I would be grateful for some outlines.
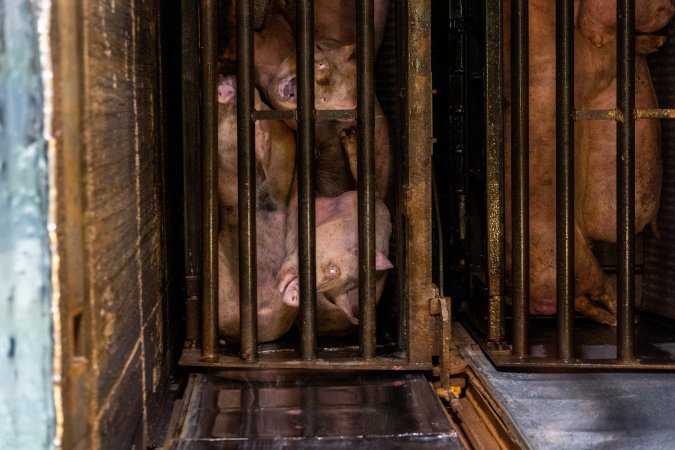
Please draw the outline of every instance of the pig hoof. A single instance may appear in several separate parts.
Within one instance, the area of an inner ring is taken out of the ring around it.
[[[596,322],[611,326],[616,326],[616,319],[615,315],[593,301],[585,295],[575,298],[575,309],[585,316]]]
[[[650,35],[640,35],[636,37],[636,45],[635,50],[636,54],[647,55],[655,52],[659,50],[659,48],[663,46],[666,40],[666,36]]]
[[[357,141],[357,136],[354,128],[343,128],[340,133],[341,140],[345,148],[347,148],[351,145],[356,145]]]

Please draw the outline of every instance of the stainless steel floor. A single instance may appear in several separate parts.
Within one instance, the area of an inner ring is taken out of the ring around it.
[[[675,449],[675,373],[567,373],[561,374],[500,372],[496,370],[477,346],[466,345],[460,350],[504,414],[503,418],[520,436],[528,448],[539,449]]]
[[[360,448],[393,450],[398,449],[446,449],[461,448],[458,437],[449,422],[436,395],[422,375],[398,373],[374,374],[346,374],[342,375],[315,373],[282,374],[273,372],[247,372],[241,371],[222,376],[198,374],[191,376],[175,424],[169,432],[166,448],[199,450],[204,449],[282,449],[290,448],[307,449],[349,449]]]

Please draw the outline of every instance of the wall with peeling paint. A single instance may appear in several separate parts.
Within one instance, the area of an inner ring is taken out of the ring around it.
[[[51,380],[53,344],[52,339],[51,309],[50,257],[47,227],[47,172],[46,143],[43,137],[43,100],[37,26],[41,0],[0,0],[0,381],[0,449],[38,449],[51,448],[54,431],[54,411]]]

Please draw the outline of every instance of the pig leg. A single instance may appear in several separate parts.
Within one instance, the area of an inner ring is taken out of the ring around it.
[[[637,55],[647,55],[653,53],[657,51],[663,46],[666,41],[666,36],[650,35],[640,35],[636,37],[636,46],[635,50]]]
[[[354,190],[355,188],[355,179],[349,166],[348,158],[341,139],[341,131],[344,125],[337,121],[323,121],[316,124],[316,139],[317,153],[315,167],[315,175],[317,196],[324,197],[336,197],[344,192]]]
[[[351,173],[355,180],[357,179],[357,136],[355,128],[341,130],[340,136],[342,141],[343,147],[347,156]]]
[[[375,160],[376,182],[376,190],[378,198],[390,200],[391,188],[393,181],[392,149],[389,137],[389,129],[387,119],[377,101],[376,103],[375,132]],[[343,146],[348,159],[351,172],[355,180],[357,179],[357,133],[355,128],[343,129],[340,134]]]
[[[575,227],[575,292],[584,294],[575,296],[575,309],[582,314],[597,322],[614,326],[616,325],[616,295],[614,287],[610,280],[604,272],[591,250],[590,242],[583,237],[579,229]]]

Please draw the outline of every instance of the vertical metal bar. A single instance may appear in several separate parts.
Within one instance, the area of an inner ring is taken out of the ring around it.
[[[398,269],[396,273],[396,305],[408,305],[397,308],[398,332],[398,351],[402,354],[409,354],[411,337],[409,332],[410,328],[408,319],[412,310],[412,302],[406,302],[404,293],[409,292],[408,287],[407,267],[408,261],[407,245],[410,226],[401,213],[405,209],[398,200],[392,214],[392,219],[396,232],[396,245],[397,251],[395,264]],[[405,93],[408,82],[408,62],[409,14],[407,2],[391,2],[389,14],[393,14],[395,19],[395,92]],[[390,129],[395,137],[393,144],[395,154],[403,155],[407,148],[409,140],[407,132],[407,94],[395,95],[395,116],[390,124]],[[395,192],[398,199],[403,198],[401,186],[406,186],[410,175],[399,164],[394,164],[395,176]]]
[[[489,309],[488,314],[488,341],[499,342],[504,339],[504,304],[503,300],[504,290],[504,261],[505,257],[504,232],[504,200],[503,91],[502,81],[503,73],[503,13],[501,1],[485,1],[486,37],[485,48],[486,70],[485,74],[486,92],[485,108],[487,120],[486,135],[486,180],[487,222],[487,260]]]
[[[203,244],[203,264],[202,271],[203,275],[202,340],[202,357],[215,357],[217,348],[218,288],[218,246],[217,242],[218,222],[217,193],[217,119],[216,96],[217,57],[216,42],[216,0],[200,0],[201,70],[202,116],[203,170],[202,176],[203,188]]]
[[[297,104],[298,136],[298,211],[300,288],[301,356],[302,360],[311,360],[316,358],[316,295],[315,224],[314,167],[315,144],[314,103],[314,15],[313,0],[298,0],[296,4],[297,32],[297,49],[298,53],[296,70],[298,95]]]
[[[358,175],[359,265],[360,346],[362,357],[367,360],[376,357],[376,336],[375,269],[375,197],[374,140],[374,33],[373,25],[374,17],[374,7],[373,0],[357,0],[357,95],[358,115],[357,119],[358,133]]]
[[[529,123],[528,86],[529,77],[528,44],[528,0],[513,0],[512,7],[511,41],[512,45],[512,110],[511,114],[512,138],[512,238],[513,249],[512,266],[513,290],[513,356],[524,357],[528,355],[529,276]]]
[[[635,294],[634,275],[634,262],[635,254],[634,241],[635,227],[634,223],[635,207],[635,124],[634,119],[635,95],[635,0],[618,0],[617,5],[617,107],[624,119],[617,122],[617,301],[617,336],[618,358],[621,362],[635,360],[634,349],[635,326],[634,317]]]
[[[556,279],[557,289],[556,293],[557,305],[558,360],[570,361],[574,358],[573,349],[574,276],[575,272],[574,265],[574,124],[573,120],[574,98],[574,5],[572,0],[558,0],[556,7],[556,118],[556,240],[557,275]]]
[[[183,197],[183,228],[185,245],[184,256],[186,292],[186,343],[194,348],[201,339],[200,332],[201,286],[200,271],[202,263],[201,256],[201,194],[202,190],[198,180],[202,180],[200,165],[202,161],[199,136],[200,106],[194,99],[199,97],[199,39],[198,4],[192,0],[181,0],[181,109],[182,115]]]
[[[237,4],[237,107],[238,167],[238,205],[239,227],[239,276],[240,298],[240,338],[242,359],[253,362],[257,360],[257,345],[258,341],[257,324],[257,304],[256,277],[257,273],[256,252],[256,227],[255,204],[256,192],[255,155],[254,151],[255,141],[253,66],[253,14],[250,0],[239,0]]]

